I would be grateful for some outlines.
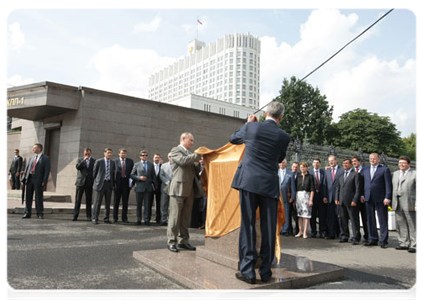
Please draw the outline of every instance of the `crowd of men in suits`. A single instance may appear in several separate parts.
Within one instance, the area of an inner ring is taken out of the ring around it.
[[[201,156],[188,152],[193,143],[193,135],[185,132],[181,137],[181,144],[173,148],[168,155],[168,162],[163,163],[160,154],[154,154],[153,162],[148,161],[148,153],[145,149],[139,153],[140,161],[136,162],[127,157],[127,151],[123,148],[119,149],[119,158],[112,160],[112,149],[104,148],[104,158],[98,159],[91,158],[91,149],[85,148],[83,157],[77,158],[76,194],[73,221],[78,220],[82,198],[85,192],[86,208],[86,218],[94,224],[98,224],[100,210],[104,197],[105,201],[104,223],[108,223],[119,222],[119,208],[122,202],[121,221],[128,224],[128,204],[130,192],[135,185],[137,225],[151,225],[152,205],[156,203],[156,223],[163,226],[168,226],[168,247],[170,251],[177,252],[179,246],[195,250],[189,243],[188,231],[193,199],[204,194],[202,190],[198,175],[201,170],[199,163]],[[320,158],[314,158],[310,172],[314,179],[315,186],[310,223],[312,238],[339,239],[340,244],[350,242],[354,245],[358,245],[362,239],[365,246],[378,246],[387,249],[389,236],[388,223],[388,207],[395,211],[396,229],[399,235],[397,250],[407,250],[411,253],[416,252],[416,173],[411,168],[411,160],[406,156],[401,156],[398,163],[399,169],[392,174],[388,168],[380,164],[380,159],[378,153],[371,153],[369,157],[370,166],[363,167],[359,156],[343,159],[341,168],[335,155],[328,156],[328,166],[322,170]],[[34,193],[37,217],[44,219],[43,194],[50,171],[50,158],[42,153],[43,146],[38,143],[32,147],[33,154],[25,166],[17,148],[9,170],[9,175],[13,180],[13,189],[20,189],[20,182],[26,189],[24,219],[30,218]],[[284,203],[286,221],[279,234],[289,236],[298,234],[298,222],[295,203],[299,162],[292,163],[291,170],[287,170],[287,163],[284,159],[279,168],[279,180]],[[187,179],[195,184],[186,189],[181,185],[183,181],[172,180],[172,173]],[[110,220],[110,212],[112,193],[114,194],[112,222]],[[182,233],[183,239],[177,244],[177,232]],[[174,216],[168,212],[173,205]]]
[[[391,175],[389,168],[380,164],[380,159],[378,153],[370,153],[369,158],[370,165],[363,168],[360,157],[345,158],[342,162],[342,167],[338,165],[337,157],[331,154],[328,158],[328,164],[323,171],[320,158],[315,158],[310,173],[314,178],[315,186],[310,223],[312,238],[339,239],[340,244],[349,242],[357,246],[362,239],[365,246],[379,246],[384,249],[388,247],[388,209],[395,211],[396,229],[399,235],[397,250],[407,250],[411,253],[416,253],[416,171],[411,169],[411,162],[409,157],[401,156],[398,163],[399,169]],[[280,233],[286,236],[293,236],[297,234],[299,229],[295,203],[296,195],[296,179],[299,175],[298,170],[299,162],[292,163],[291,170],[287,170],[287,163],[285,159],[280,165],[279,173],[280,185],[284,203],[286,221]],[[361,232],[361,224],[363,228],[363,236]],[[379,234],[377,224],[379,222]]]

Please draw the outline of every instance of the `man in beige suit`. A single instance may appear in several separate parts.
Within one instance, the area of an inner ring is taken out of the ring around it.
[[[190,133],[186,132],[181,135],[180,141],[180,145],[171,149],[172,171],[172,179],[169,185],[169,218],[167,230],[168,245],[168,249],[173,252],[178,252],[180,248],[193,251],[197,249],[189,243],[189,230],[190,220],[194,197],[200,197],[204,195],[204,191],[198,180],[197,175],[202,169],[198,163],[202,156],[198,154],[194,154],[189,151],[194,142],[194,136]],[[179,235],[179,244],[178,242]]]
[[[416,252],[416,172],[410,168],[410,158],[406,156],[400,156],[398,165],[400,170],[394,172],[392,181],[393,183],[393,189],[392,208],[395,212],[396,222],[396,228],[398,232],[398,238],[399,246],[396,247],[397,250],[408,250],[411,254]]]

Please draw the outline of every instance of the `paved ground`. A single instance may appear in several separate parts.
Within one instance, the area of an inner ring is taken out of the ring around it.
[[[133,223],[127,225],[121,224],[100,224],[96,226],[86,221],[72,222],[70,213],[46,214],[44,221],[35,218],[22,220],[21,215],[8,213],[7,274],[8,282],[12,288],[20,290],[35,289],[150,289],[172,290],[181,288],[178,284],[172,281],[135,261],[132,256],[133,251],[160,249],[166,246],[166,228],[157,226],[137,226]],[[308,239],[289,237],[282,237],[282,248],[285,253],[309,258],[313,260],[331,263],[346,268],[344,281],[328,283],[309,288],[322,290],[357,289],[395,289],[403,291],[412,288],[416,281],[416,255],[393,249],[396,245],[396,233],[391,231],[389,249],[374,247],[369,248],[362,245],[340,244],[336,240]],[[190,229],[192,245],[204,245],[204,230]],[[135,216],[131,215],[129,220],[134,222]]]

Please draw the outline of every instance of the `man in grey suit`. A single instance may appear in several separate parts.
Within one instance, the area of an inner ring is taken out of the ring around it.
[[[140,152],[140,161],[135,164],[130,175],[132,179],[135,183],[135,187],[137,207],[137,225],[141,225],[142,213],[142,206],[144,202],[144,221],[145,225],[149,226],[150,222],[151,214],[149,209],[150,205],[150,201],[152,201],[153,184],[156,184],[156,177],[153,163],[147,161],[148,153],[145,149]]]
[[[83,195],[85,191],[86,208],[86,212],[87,220],[91,222],[92,214],[92,192],[94,179],[93,174],[95,160],[91,156],[91,148],[84,148],[84,156],[79,158],[76,164],[77,174],[76,183],[75,181],[76,189],[75,204],[73,217],[72,221],[76,221],[78,218]]]
[[[167,229],[168,249],[173,252],[178,252],[180,248],[193,251],[197,249],[189,243],[189,231],[190,221],[194,197],[200,197],[204,195],[204,191],[198,180],[197,175],[201,170],[200,164],[195,162],[200,162],[201,155],[192,153],[189,151],[195,141],[192,133],[186,132],[180,136],[180,145],[171,149],[172,170],[172,179],[169,188],[169,220]]]
[[[290,214],[290,203],[294,202],[293,198],[296,193],[296,186],[294,177],[291,171],[287,169],[287,162],[285,158],[279,165],[280,168],[278,172],[280,186],[283,199],[285,216],[286,221],[283,226],[280,234],[285,236],[289,236],[288,230],[289,226],[289,222],[288,222]]]
[[[171,153],[169,153],[168,156],[168,162],[165,163],[161,166],[159,175],[161,180],[161,199],[160,203],[161,217],[161,221],[160,225],[163,226],[167,226],[168,224],[169,208],[169,197],[168,192],[169,192],[167,187],[170,182],[172,178],[172,168]]]
[[[15,190],[19,190],[20,188],[20,174],[22,170],[23,172],[23,160],[21,156],[19,154],[19,149],[15,149],[14,153],[15,155],[12,161],[8,174],[11,176],[12,180],[12,189]]]
[[[43,147],[41,144],[37,143],[33,146],[32,150],[35,155],[30,158],[25,170],[25,174],[23,179],[23,183],[26,184],[26,205],[23,217],[22,219],[31,218],[31,214],[33,197],[35,191],[35,200],[37,215],[39,219],[44,219],[43,194],[45,188],[47,184],[48,178],[50,171],[50,160],[48,156],[42,153]]]
[[[398,250],[407,250],[411,253],[416,253],[416,172],[410,168],[411,159],[406,156],[400,156],[398,165],[400,170],[394,172],[392,182],[393,187],[392,208],[395,212],[396,222],[396,228],[398,232],[398,239],[399,245],[395,248]]]
[[[355,172],[352,166],[352,162],[350,158],[343,159],[343,167],[344,171],[342,175],[339,177],[335,194],[335,204],[338,205],[340,213],[340,224],[342,229],[339,242],[342,243],[348,242],[350,237],[349,230],[349,220],[351,221],[352,233],[352,244],[357,246],[361,238],[359,218],[359,204],[361,200],[362,182],[360,174]]]
[[[94,178],[93,190],[95,191],[95,200],[93,210],[92,224],[98,224],[98,220],[100,212],[103,196],[105,197],[105,212],[104,223],[111,223],[109,219],[110,215],[110,208],[112,192],[114,188],[114,184],[115,164],[113,160],[111,160],[112,154],[112,149],[106,148],[104,151],[104,159],[97,159],[94,164],[93,176]]]

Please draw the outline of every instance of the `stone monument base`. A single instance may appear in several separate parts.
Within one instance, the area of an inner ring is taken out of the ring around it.
[[[282,253],[282,257],[280,263],[276,265],[276,259],[272,267],[272,279],[267,283],[262,283],[256,269],[258,283],[253,285],[241,281],[235,278],[236,271],[233,264],[226,266],[207,259],[203,257],[208,251],[201,246],[194,251],[181,250],[177,253],[170,252],[167,248],[158,250],[138,251],[133,253],[134,258],[141,263],[155,270],[185,287],[191,289],[297,289],[304,288],[326,282],[339,280],[343,278],[344,274],[344,269],[334,265],[310,260],[304,257],[298,256],[294,256]],[[195,252],[202,252],[201,256]]]

